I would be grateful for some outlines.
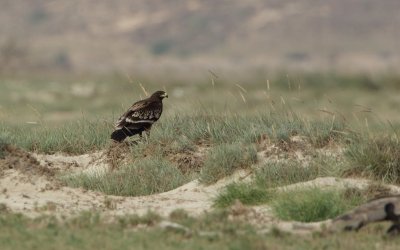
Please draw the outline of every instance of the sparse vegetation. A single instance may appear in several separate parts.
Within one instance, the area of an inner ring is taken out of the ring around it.
[[[351,163],[347,173],[362,175],[387,182],[396,183],[400,183],[400,143],[397,137],[383,136],[378,136],[370,137],[364,134],[363,135],[353,139],[352,143],[349,146],[346,153]]]
[[[149,157],[125,166],[122,166],[121,168],[111,172],[83,173],[63,176],[62,179],[68,185],[74,187],[82,187],[87,189],[100,191],[106,194],[112,195],[129,196],[147,195],[167,191],[177,187],[183,184],[187,181],[186,177],[173,165],[168,161],[155,157]]]
[[[328,145],[330,143],[335,142],[339,142],[339,140],[343,138],[343,134],[345,129],[345,125],[344,122],[340,122],[336,120],[335,116],[332,116],[331,121],[321,122],[311,122],[309,125],[309,134],[308,132],[309,139],[313,146],[317,148],[321,148]]]
[[[267,203],[279,198],[281,194],[276,188],[288,185],[312,180],[318,177],[331,176],[335,173],[341,172],[340,169],[336,169],[344,166],[331,163],[329,157],[316,159],[308,165],[304,165],[300,162],[292,161],[271,161],[259,166],[254,166],[254,178],[249,183],[234,183],[227,185],[223,191],[218,195],[214,201],[215,206],[220,207],[227,207],[233,204],[237,200],[246,205],[253,205]],[[323,163],[326,163],[329,162],[325,167]],[[288,195],[284,194],[285,198]]]
[[[315,164],[308,166],[302,166],[300,162],[291,161],[289,162],[267,162],[262,166],[255,170],[255,185],[266,188],[274,188],[278,186],[282,186],[305,181],[311,180],[322,175],[322,166]]]
[[[278,218],[285,220],[292,220],[304,222],[311,222],[320,221],[335,217],[354,207],[362,202],[362,197],[358,195],[354,197],[350,196],[345,197],[344,192],[333,190],[322,190],[318,188],[308,188],[310,189],[298,190],[291,190],[280,194],[271,204],[274,212]]]
[[[214,202],[216,207],[227,207],[233,204],[237,200],[246,205],[256,205],[268,202],[273,197],[272,190],[264,189],[260,188],[257,186],[250,183],[233,183],[226,186],[223,192],[219,193]]]
[[[240,144],[236,143],[237,144],[223,144],[215,147],[209,154],[206,159],[200,175],[200,179],[203,183],[210,184],[215,182],[222,178],[227,176],[231,174],[236,170],[243,168],[248,168],[257,161],[257,156],[255,148],[252,146],[244,146]]]

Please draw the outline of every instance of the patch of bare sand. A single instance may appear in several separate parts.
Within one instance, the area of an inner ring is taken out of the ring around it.
[[[39,162],[40,166],[50,169],[57,172],[63,172],[68,171],[73,173],[74,172],[94,173],[105,172],[109,169],[109,165],[105,157],[105,152],[101,151],[89,154],[77,155],[73,156],[65,155],[59,153],[51,155],[39,154],[33,153],[32,156]]]
[[[28,152],[19,148],[10,145],[6,145],[4,149],[5,154],[4,158],[0,158],[0,176],[4,175],[4,171],[11,169],[15,169],[28,174],[36,174],[43,175],[49,177],[54,176],[55,172],[51,169],[45,167],[40,164],[35,157]]]

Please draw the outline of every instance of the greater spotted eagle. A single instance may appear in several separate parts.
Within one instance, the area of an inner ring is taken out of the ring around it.
[[[168,94],[163,91],[157,91],[148,98],[139,101],[135,103],[119,118],[115,124],[115,129],[111,135],[111,139],[118,142],[122,142],[125,138],[137,134],[141,136],[144,130],[148,134],[154,122],[156,122],[160,117],[162,113],[163,109],[163,105],[162,100],[167,97],[168,99]]]

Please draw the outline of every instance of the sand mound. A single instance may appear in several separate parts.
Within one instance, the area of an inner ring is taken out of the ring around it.
[[[55,171],[40,164],[38,160],[34,156],[28,152],[19,148],[9,145],[5,146],[5,155],[4,159],[0,159],[0,175],[4,174],[4,171],[11,169],[15,169],[27,175],[34,174],[43,175],[49,177],[55,176]]]
[[[26,166],[28,161],[35,164],[29,168],[25,167],[2,167],[3,173],[1,178],[0,187],[3,191],[0,195],[0,203],[5,204],[12,212],[21,212],[29,216],[35,217],[43,213],[48,213],[65,216],[73,215],[86,210],[101,212],[107,215],[122,215],[131,213],[144,214],[151,210],[166,216],[176,209],[181,208],[194,216],[211,209],[213,198],[221,187],[232,181],[237,180],[249,174],[242,171],[211,186],[204,186],[196,180],[188,183],[176,189],[167,192],[147,196],[131,197],[125,197],[113,196],[79,188],[72,188],[60,185],[54,176],[63,171],[82,172],[88,174],[111,169],[105,152],[99,152],[75,156],[67,156],[60,154],[50,155],[32,154],[22,151],[25,155],[20,162],[14,162],[15,166]],[[54,178],[49,178],[38,171],[25,171],[25,169],[35,169],[37,168],[52,172]],[[8,164],[11,158],[6,157],[3,161]]]

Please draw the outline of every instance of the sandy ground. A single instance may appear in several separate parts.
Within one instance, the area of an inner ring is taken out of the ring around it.
[[[245,171],[239,171],[228,178],[223,179],[212,185],[207,186],[200,184],[197,179],[173,190],[166,192],[152,195],[135,197],[124,197],[108,195],[79,188],[72,188],[61,185],[54,176],[58,171],[84,172],[88,174],[108,171],[110,167],[104,158],[104,153],[100,152],[75,156],[67,156],[59,154],[51,155],[32,154],[26,152],[21,154],[30,161],[23,169],[10,167],[0,172],[0,204],[5,204],[10,211],[22,213],[30,217],[35,217],[44,214],[50,214],[62,217],[67,217],[76,215],[83,211],[96,211],[105,216],[110,216],[132,214],[145,214],[150,210],[158,213],[163,216],[167,216],[176,209],[183,209],[193,216],[197,216],[212,209],[212,201],[222,187],[234,181],[251,180],[251,175]],[[261,206],[246,207],[239,203],[231,206],[232,216],[244,219],[260,226],[260,230],[269,230],[273,227],[286,231],[301,233],[308,233],[320,229],[321,224],[329,225],[330,220],[317,223],[284,222],[274,218],[269,206],[265,205]],[[302,187],[316,187],[325,188],[329,187],[344,188],[357,188],[366,189],[371,181],[360,179],[344,179],[327,177],[281,187],[277,190],[290,190]],[[388,189],[394,193],[400,193],[400,187],[388,185]],[[15,159],[5,164],[17,164]],[[31,169],[41,169],[41,171],[35,171]]]
[[[97,211],[112,215],[120,215],[132,213],[143,214],[150,210],[154,211],[162,215],[167,216],[173,211],[179,208],[185,209],[189,214],[196,215],[200,214],[211,209],[212,201],[220,188],[232,181],[240,179],[248,174],[245,172],[239,172],[227,179],[222,180],[213,185],[205,186],[195,180],[168,192],[146,196],[130,197],[122,197],[109,195],[105,195],[99,192],[63,186],[52,178],[42,175],[25,173],[17,169],[9,169],[3,171],[0,184],[0,203],[4,203],[12,211],[17,212],[21,212],[29,216],[35,217],[43,213],[50,213],[68,216],[87,210]],[[75,156],[64,156],[60,154],[52,155],[46,155],[32,154],[38,161],[41,166],[56,170],[67,169],[74,172],[98,173],[103,171],[107,171],[108,165],[105,161],[101,159],[102,152]]]

